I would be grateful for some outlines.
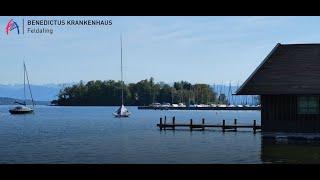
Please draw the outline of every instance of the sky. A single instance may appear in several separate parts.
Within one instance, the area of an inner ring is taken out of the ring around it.
[[[320,17],[289,17],[283,16],[261,17],[243,16],[239,17],[207,16],[159,16],[152,17],[145,16],[95,17],[7,17],[1,16],[0,21],[0,84],[23,84],[23,73],[22,62],[25,61],[27,66],[31,84],[54,84],[96,80],[120,80],[120,33],[123,38],[123,59],[124,79],[126,83],[135,82],[152,77],[158,82],[162,81],[168,83],[183,80],[193,83],[219,84],[228,82],[235,84],[244,82],[248,77],[263,60],[277,43],[289,44],[294,43],[320,43]],[[54,29],[54,34],[33,34],[27,33],[18,35],[15,31],[10,31],[8,36],[5,31],[5,27],[10,19],[22,24],[22,19],[62,19],[66,20],[81,19],[112,20],[112,25],[104,26],[46,26]]]

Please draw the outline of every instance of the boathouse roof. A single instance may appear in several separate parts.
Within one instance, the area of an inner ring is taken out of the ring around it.
[[[320,94],[320,44],[282,44],[278,43],[256,69],[241,86],[236,93],[238,95],[271,95],[300,94]]]

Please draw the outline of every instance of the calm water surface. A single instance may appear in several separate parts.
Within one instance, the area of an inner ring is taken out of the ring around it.
[[[201,118],[205,118],[207,123],[220,123],[224,118],[227,124],[232,123],[234,118],[238,118],[238,124],[252,124],[253,119],[257,119],[257,124],[260,124],[260,111],[171,111],[149,110],[139,110],[135,107],[127,107],[133,113],[130,118],[121,119],[112,117],[112,113],[118,107],[62,107],[40,106],[36,107],[35,114],[23,115],[10,115],[8,110],[11,106],[0,106],[0,163],[124,163],[246,163],[262,163],[261,150],[261,133],[253,134],[251,130],[243,130],[236,132],[229,132],[223,133],[219,130],[205,131],[195,131],[191,132],[187,130],[165,131],[160,131],[156,126],[161,116],[171,117],[176,115],[176,122],[188,122],[191,117],[194,123],[201,122]]]

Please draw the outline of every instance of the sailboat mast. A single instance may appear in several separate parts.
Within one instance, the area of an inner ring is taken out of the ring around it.
[[[171,104],[173,104],[173,87],[171,90]]]
[[[25,83],[25,74],[26,76],[25,68],[25,64],[23,61],[24,75],[24,104],[26,104],[26,96]]]
[[[123,67],[122,60],[122,36],[120,36],[121,44],[121,77],[122,89],[121,94],[122,92],[122,97],[121,102],[122,100],[122,106],[124,104],[123,99],[123,88],[124,84],[123,79],[123,69],[122,65]]]
[[[231,90],[231,80],[229,83],[228,96],[228,104],[230,105],[231,104],[231,100],[232,96],[230,95],[232,95]]]
[[[30,85],[29,81],[28,74],[25,63],[24,62],[24,66],[25,74],[27,79],[29,91],[31,96],[32,102],[33,107],[34,107],[34,103],[33,96],[32,94]]]
[[[190,106],[190,102],[191,94],[191,88],[192,84],[190,84],[189,91],[188,96],[189,94],[188,101],[188,106]]]

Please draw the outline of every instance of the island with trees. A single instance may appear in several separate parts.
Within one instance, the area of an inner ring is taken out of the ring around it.
[[[161,82],[155,83],[153,78],[149,78],[135,83],[124,84],[124,101],[127,106],[145,106],[156,102],[161,103],[169,103],[174,104],[182,103],[186,105],[197,104],[202,104],[219,103],[223,104],[227,103],[227,99],[224,93],[217,97],[217,94],[211,86],[207,84],[192,84],[186,81],[175,82],[171,85]],[[106,81],[96,80],[85,83],[81,81],[77,84],[61,89],[58,95],[58,99],[51,102],[53,105],[64,106],[113,106],[121,104],[121,92],[122,82],[120,81],[108,80]]]

